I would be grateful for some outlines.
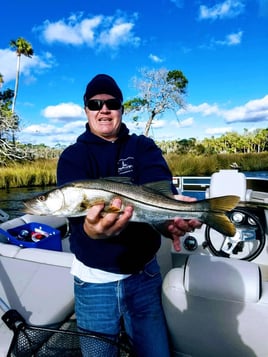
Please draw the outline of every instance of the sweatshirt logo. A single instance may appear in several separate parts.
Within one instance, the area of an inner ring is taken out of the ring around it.
[[[118,174],[120,175],[124,175],[128,173],[133,172],[134,162],[134,157],[128,157],[124,159],[120,159],[118,162]]]

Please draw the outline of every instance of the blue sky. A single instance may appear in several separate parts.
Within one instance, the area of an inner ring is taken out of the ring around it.
[[[140,68],[154,69],[181,70],[189,81],[186,99],[186,110],[178,113],[179,121],[173,113],[167,113],[157,120],[150,134],[155,140],[169,140],[195,137],[201,140],[205,137],[218,136],[230,131],[244,133],[244,129],[268,128],[268,0],[223,0],[215,1],[157,0],[153,1],[135,0],[94,1],[78,0],[48,0],[41,2],[34,0],[14,0],[1,3],[0,58],[0,70],[5,82],[2,90],[9,88],[14,89],[17,56],[9,46],[10,41],[22,37],[31,43],[35,54],[32,58],[22,57],[19,91],[15,109],[21,119],[22,129],[18,136],[21,142],[37,144],[42,143],[53,146],[57,144],[68,145],[83,131],[86,122],[82,99],[86,85],[90,79],[98,73],[107,73],[114,77],[123,91],[125,100],[130,99],[138,94],[132,82],[133,77],[140,75]],[[124,120],[132,131],[143,133],[145,116],[137,128],[126,115]]]

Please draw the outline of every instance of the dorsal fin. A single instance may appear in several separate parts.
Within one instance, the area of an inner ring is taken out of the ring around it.
[[[102,177],[101,180],[110,181],[120,183],[130,184],[133,185],[133,182],[131,181],[131,177],[120,176],[116,176],[114,177]]]
[[[171,185],[170,181],[166,180],[162,180],[160,181],[152,182],[144,184],[143,186],[147,188],[145,189],[149,189],[157,193],[170,198],[174,198],[174,194],[172,192]]]

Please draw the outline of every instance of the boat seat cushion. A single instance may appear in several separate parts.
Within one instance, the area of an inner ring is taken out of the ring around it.
[[[237,170],[221,170],[218,172],[213,173],[211,177],[210,186],[206,193],[206,197],[209,198],[220,196],[229,195],[236,195],[240,197],[240,201],[245,201],[247,192],[246,183],[246,176],[242,173]]]
[[[16,259],[20,259],[52,265],[66,267],[71,267],[74,255],[72,253],[68,252],[62,252],[43,249],[35,248],[25,248],[19,250],[16,256]]]
[[[245,302],[259,302],[261,290],[260,281],[260,271],[258,265],[254,263],[249,263],[238,259],[235,263],[235,267],[239,274],[233,273],[234,269],[233,260],[229,259],[219,260],[219,258],[214,256],[209,257],[201,255],[190,255],[185,268],[184,285],[185,290],[188,294],[212,299],[231,300]],[[232,274],[232,278],[230,280],[230,274]],[[239,288],[242,284],[244,288]]]
[[[267,333],[268,329],[268,283],[262,280],[258,267],[255,263],[220,257],[214,257],[202,255],[191,255],[184,265],[170,270],[164,278],[162,292],[162,301],[171,340],[172,352],[174,356],[190,356],[201,357],[205,356],[230,357],[242,356],[247,357],[267,355],[268,345]]]
[[[16,310],[27,320],[28,324],[42,326],[53,325],[62,322],[67,316],[73,312],[74,299],[73,292],[73,280],[69,267],[58,266],[25,260],[0,256],[0,296],[9,307]]]
[[[8,243],[4,243],[0,242],[0,256],[15,257],[21,249],[19,246],[13,245]]]

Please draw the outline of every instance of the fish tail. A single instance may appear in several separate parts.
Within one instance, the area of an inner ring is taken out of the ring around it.
[[[224,213],[218,213],[210,212],[209,214],[208,212],[204,218],[203,222],[214,229],[226,236],[234,236],[236,232],[236,230],[235,226]]]
[[[229,195],[227,196],[221,196],[208,199],[207,202],[209,203],[210,209],[210,210],[215,211],[229,211],[235,208],[237,205],[241,197],[233,195]]]
[[[235,208],[240,200],[240,196],[231,195],[227,196],[223,196],[212,198],[208,200],[209,208],[208,212],[204,218],[204,223],[210,226],[224,235],[229,236],[234,236],[236,231],[235,226],[225,214],[226,212],[231,210]]]

